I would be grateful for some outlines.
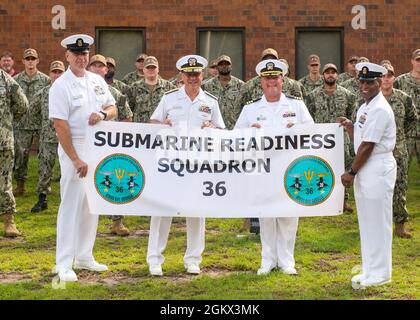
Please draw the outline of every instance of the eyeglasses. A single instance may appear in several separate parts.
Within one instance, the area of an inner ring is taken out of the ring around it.
[[[33,57],[26,57],[25,60],[29,61],[33,61],[38,59],[34,57]]]

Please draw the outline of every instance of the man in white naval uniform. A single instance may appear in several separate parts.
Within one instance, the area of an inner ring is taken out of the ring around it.
[[[207,65],[207,60],[201,56],[195,55],[189,55],[181,58],[177,61],[176,66],[181,73],[184,84],[181,88],[172,90],[165,93],[151,117],[150,123],[166,124],[172,126],[182,127],[190,130],[208,127],[213,128],[225,128],[225,126],[216,97],[201,89],[203,77],[202,72]],[[151,275],[161,276],[163,274],[161,265],[164,261],[163,251],[165,250],[172,220],[172,217],[162,217],[152,216],[150,226],[147,257],[147,261]],[[187,248],[184,257],[184,264],[188,273],[195,274],[200,274],[200,266],[205,245],[205,218],[186,217],[187,231]]]
[[[107,267],[95,261],[92,252],[96,236],[98,215],[90,215],[82,180],[87,174],[88,166],[81,158],[83,151],[86,130],[88,125],[93,125],[102,120],[112,120],[117,114],[114,99],[109,91],[108,86],[101,77],[85,70],[89,61],[89,47],[93,42],[93,38],[87,35],[79,34],[68,37],[60,43],[66,50],[66,57],[69,67],[65,73],[53,83],[49,92],[49,118],[53,120],[59,141],[58,153],[61,170],[60,190],[61,200],[57,220],[56,270],[61,281],[77,281],[77,277],[73,269],[73,261],[75,269],[86,269],[94,271],[106,271]]]
[[[279,60],[271,59],[262,61],[256,66],[256,72],[261,78],[261,84],[263,91],[263,96],[249,104],[245,105],[235,125],[235,129],[240,128],[254,127],[258,128],[273,127],[285,127],[289,128],[296,124],[313,124],[314,122],[309,112],[301,98],[289,97],[282,93],[283,75],[287,74],[288,66]],[[260,218],[260,233],[262,248],[262,259],[261,266],[256,274],[260,275],[267,274],[273,269],[278,266],[284,274],[296,274],[294,254],[294,250],[298,221],[298,217],[279,217],[277,218]]]
[[[356,68],[359,72],[360,89],[365,102],[358,110],[355,124],[343,117],[338,120],[347,130],[353,139],[356,156],[349,171],[341,176],[342,183],[346,187],[350,187],[354,182],[354,190],[360,231],[362,262],[362,273],[351,278],[355,288],[380,285],[390,282],[392,271],[392,221],[393,217],[392,208],[393,192],[396,179],[396,162],[393,156],[393,151],[396,141],[396,125],[393,111],[380,90],[381,84],[381,77],[388,72],[384,67],[371,63],[364,62],[356,64]]]

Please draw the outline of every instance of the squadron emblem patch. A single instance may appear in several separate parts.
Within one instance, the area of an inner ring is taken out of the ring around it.
[[[139,162],[131,156],[123,154],[114,154],[107,157],[100,162],[96,168],[94,176],[96,190],[101,197],[107,201],[114,204],[124,204],[132,202],[140,196],[145,186],[145,177],[143,169]]]
[[[323,203],[331,194],[334,188],[335,180],[334,173],[330,165],[322,158],[315,156],[303,156],[294,160],[288,167],[284,176],[284,185],[286,192],[291,199],[300,205],[309,206],[314,206]]]

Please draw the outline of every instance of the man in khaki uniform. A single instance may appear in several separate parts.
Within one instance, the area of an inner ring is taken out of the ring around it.
[[[15,170],[14,175],[17,182],[17,187],[14,193],[17,196],[23,195],[25,191],[24,185],[27,178],[29,153],[31,147],[33,142],[39,135],[40,126],[32,123],[30,114],[26,113],[19,121],[14,122],[15,152]],[[29,48],[24,51],[22,63],[25,65],[25,70],[16,76],[14,78],[21,87],[29,102],[31,102],[35,93],[51,83],[48,76],[38,70],[37,67],[39,60],[38,54],[35,49]]]
[[[159,77],[159,64],[157,58],[153,56],[149,56],[145,59],[143,72],[144,76],[143,79],[132,84],[129,91],[129,102],[133,112],[133,122],[142,122],[144,123],[149,121],[151,116],[155,110],[165,92],[175,89],[176,87],[168,81]]]
[[[420,117],[420,48],[413,51],[411,60],[412,68],[410,72],[403,74],[397,77],[394,83],[394,88],[402,90],[412,98],[418,114]],[[416,154],[418,166],[420,169],[420,120],[417,123],[417,132],[413,132],[411,137],[409,137],[409,148],[409,165],[411,162],[412,156]]]
[[[227,128],[232,130],[241,111],[241,110],[236,102],[240,93],[240,89],[244,83],[243,81],[231,75],[232,67],[232,62],[230,57],[226,55],[223,55],[218,58],[217,66],[218,72],[218,76],[215,77],[206,82],[202,86],[203,90],[207,91],[217,97],[220,109]]]
[[[382,79],[381,89],[382,93],[390,105],[394,113],[397,131],[396,140],[396,144],[393,153],[397,163],[397,176],[393,198],[393,218],[395,227],[394,230],[394,235],[403,238],[412,238],[411,234],[405,230],[405,224],[408,220],[409,215],[406,205],[406,197],[408,186],[408,166],[409,162],[408,145],[409,138],[415,134],[418,117],[417,111],[410,96],[400,90],[393,88],[395,79],[393,66],[390,63],[381,65],[386,68],[388,72]]]
[[[320,70],[320,60],[319,56],[315,54],[311,54],[308,58],[308,63],[307,67],[309,72],[309,74],[299,80],[299,81],[303,86],[307,95],[309,94],[315,89],[323,86],[323,78],[321,77]]]
[[[15,226],[13,216],[16,211],[16,205],[12,190],[12,178],[14,155],[13,123],[21,118],[28,111],[28,101],[21,88],[14,79],[5,72],[0,69],[0,110],[1,114],[0,121],[0,161],[1,165],[0,178],[0,216],[4,222],[5,237],[15,237],[21,235]]]
[[[355,78],[357,74],[357,72],[355,66],[360,57],[357,56],[352,56],[348,59],[347,66],[347,72],[344,72],[340,74],[338,79],[337,84],[341,85],[344,82],[352,78]]]
[[[148,54],[142,53],[137,56],[137,58],[135,64],[136,70],[129,73],[123,77],[122,82],[123,82],[129,86],[130,86],[135,82],[141,80],[144,76],[143,71],[144,65],[144,61]]]
[[[36,190],[39,199],[38,201],[31,210],[31,212],[39,212],[48,209],[47,196],[51,189],[50,189],[54,165],[58,155],[57,156],[58,141],[53,123],[49,118],[49,90],[52,85],[48,85],[36,93],[30,103],[29,112],[35,123],[40,126],[41,130],[40,135],[38,159],[38,171],[39,175],[37,188]],[[65,72],[65,67],[63,62],[58,60],[51,62],[49,76],[51,80],[51,84]]]
[[[335,123],[337,118],[344,115],[347,118],[351,118],[355,108],[355,95],[346,89],[338,85],[337,86],[338,74],[338,69],[334,64],[328,63],[323,68],[322,72],[323,82],[323,86],[315,89],[305,98],[305,103],[315,122],[316,123]],[[351,146],[350,140],[347,133],[345,135],[345,165],[347,171],[352,161],[350,152]],[[348,203],[348,191],[345,195],[343,211],[353,212],[353,208]]]
[[[114,87],[108,84],[108,88],[111,94],[114,98],[116,102],[115,104],[117,108],[118,112],[117,121],[132,122],[133,113],[129,107],[127,100],[127,97]],[[88,70],[104,78],[108,71],[106,58],[102,55],[99,54],[92,56],[89,62]],[[111,227],[111,233],[122,236],[128,236],[130,233],[129,229],[124,226],[123,221],[123,216],[115,215],[111,216],[111,218],[113,220],[113,224]]]

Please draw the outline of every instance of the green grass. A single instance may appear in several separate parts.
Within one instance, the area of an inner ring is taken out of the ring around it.
[[[98,261],[107,264],[110,270],[100,274],[84,271],[78,272],[79,282],[66,284],[64,289],[54,289],[55,276],[52,272],[55,262],[55,236],[56,218],[59,202],[58,183],[54,181],[52,194],[48,197],[49,210],[33,215],[30,210],[37,200],[35,192],[37,173],[37,157],[30,157],[30,178],[27,184],[28,195],[17,199],[18,214],[15,219],[24,236],[16,239],[6,239],[0,230],[0,299],[225,299],[229,300],[244,299],[420,299],[419,257],[420,249],[420,171],[415,161],[411,164],[408,200],[408,206],[411,217],[407,226],[414,236],[411,240],[393,238],[393,281],[390,285],[362,290],[354,290],[351,285],[352,268],[360,264],[360,245],[356,214],[346,214],[335,217],[300,218],[295,254],[298,276],[288,276],[276,271],[267,276],[256,276],[260,261],[260,242],[258,238],[240,230],[243,223],[243,219],[207,219],[206,248],[203,255],[202,274],[198,276],[190,276],[185,273],[183,262],[186,239],[184,219],[174,219],[165,255],[164,278],[154,278],[148,275],[146,256],[149,222],[149,217],[126,217],[125,222],[133,234],[125,239],[109,234],[111,220],[101,216],[95,248],[95,256]],[[58,168],[54,176],[58,176]]]

